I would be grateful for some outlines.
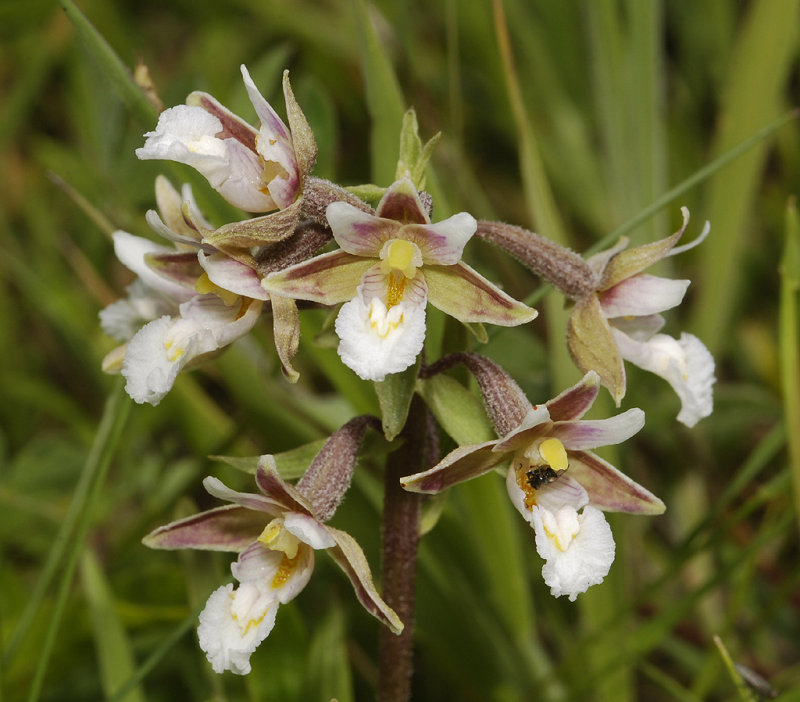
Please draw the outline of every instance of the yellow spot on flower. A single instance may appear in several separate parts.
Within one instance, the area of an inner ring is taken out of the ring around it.
[[[404,319],[403,312],[403,308],[398,308],[391,313],[387,309],[385,313],[383,307],[378,301],[373,301],[370,305],[368,316],[371,330],[381,338],[385,338],[401,324],[402,324]]]
[[[402,300],[404,295],[407,280],[405,276],[399,275],[393,270],[388,277],[386,301],[387,310],[391,308]]]
[[[257,540],[268,548],[274,551],[281,551],[290,559],[294,559],[297,554],[299,546],[299,539],[288,531],[284,526],[284,520],[280,517],[272,520],[264,529],[262,533]]]
[[[527,479],[527,473],[529,469],[529,463],[525,460],[515,459],[512,464],[515,472],[515,479],[518,486],[525,495],[524,504],[530,511],[536,504],[536,491]]]
[[[175,343],[173,339],[164,340],[164,347],[167,352],[167,360],[171,363],[177,362],[185,352],[185,348]]]
[[[271,585],[271,589],[277,589],[283,586],[288,580],[294,571],[298,561],[298,557],[290,558],[284,555],[280,565],[275,575],[272,580]]]
[[[541,457],[544,462],[549,465],[557,472],[566,470],[568,466],[568,459],[565,447],[559,439],[555,438],[547,438],[539,446],[538,450]]]
[[[234,612],[231,616],[234,620],[239,625],[242,636],[246,635],[249,629],[254,626],[258,626],[262,622],[269,610],[268,608],[260,617],[248,619],[244,627]],[[236,593],[234,592],[229,594],[232,601],[235,599]]]
[[[206,294],[211,293],[215,294],[222,299],[225,305],[229,307],[235,303],[239,295],[223,288],[213,283],[205,272],[196,280],[195,289],[199,294]]]

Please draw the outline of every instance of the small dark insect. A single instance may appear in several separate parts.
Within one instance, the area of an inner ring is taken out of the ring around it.
[[[532,488],[537,489],[554,481],[565,471],[562,470],[556,471],[549,466],[541,466],[534,469],[530,469],[526,473],[527,482]]]
[[[748,687],[762,698],[769,699],[774,699],[778,697],[778,692],[760,675],[750,668],[744,665],[736,663],[734,667]]]

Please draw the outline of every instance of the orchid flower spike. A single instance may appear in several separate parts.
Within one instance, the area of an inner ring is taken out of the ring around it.
[[[536,311],[513,299],[461,261],[464,246],[475,232],[476,220],[464,211],[438,223],[432,224],[411,179],[401,178],[389,187],[373,216],[345,202],[334,202],[327,207],[327,218],[340,250],[324,254],[267,276],[262,284],[270,293],[332,305],[345,302],[338,314],[335,327],[340,340],[338,351],[344,363],[364,379],[379,381],[412,365],[422,348],[426,331],[425,310],[427,302],[463,322],[488,322],[505,326],[518,325],[534,319]]]
[[[487,359],[480,357],[482,368],[476,376],[482,388],[509,389],[511,420],[504,425],[513,427],[498,439],[457,448],[429,470],[402,478],[401,485],[407,490],[425,493],[438,493],[456,484],[482,475],[509,461],[506,483],[511,502],[535,531],[537,551],[545,561],[542,571],[544,580],[555,597],[566,595],[571,601],[591,586],[603,581],[614,559],[615,544],[603,511],[618,511],[641,514],[658,514],[664,511],[664,504],[655,496],[595,454],[589,449],[625,441],[644,425],[644,413],[636,408],[605,420],[582,420],[582,416],[589,409],[598,393],[600,382],[597,374],[591,370],[578,384],[542,405],[531,405],[504,371]],[[487,397],[496,425],[503,426],[504,420],[499,421]],[[474,373],[476,365],[467,364]]]
[[[323,523],[332,513],[330,500],[322,498],[321,504],[328,506],[323,517],[316,508],[313,495],[287,483],[278,474],[273,456],[261,456],[256,474],[257,494],[233,491],[216,478],[206,477],[203,485],[211,495],[231,503],[158,528],[142,540],[146,546],[161,549],[179,549],[186,548],[238,552],[238,558],[230,568],[236,584],[228,583],[212,592],[199,618],[198,634],[199,642],[215,672],[231,671],[243,675],[251,671],[250,656],[273,628],[278,608],[295,598],[307,584],[313,571],[316,551],[325,550],[348,576],[359,600],[366,609],[395,633],[402,631],[403,625],[395,613],[381,598],[374,585],[366,557],[353,536]],[[349,484],[349,475],[339,475],[341,485]],[[341,460],[333,469],[341,473]],[[352,431],[364,433],[357,426]]]

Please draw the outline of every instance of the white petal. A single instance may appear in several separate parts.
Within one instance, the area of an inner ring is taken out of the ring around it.
[[[144,324],[166,314],[177,311],[177,306],[158,295],[143,283],[142,279],[136,279],[127,289],[128,297],[110,304],[99,313],[100,320],[103,331],[110,336],[121,341],[126,341],[132,338]]]
[[[205,271],[210,281],[221,288],[249,298],[266,300],[270,297],[261,285],[261,280],[256,272],[251,268],[222,253],[206,254],[200,250],[198,257],[199,263]]]
[[[401,372],[413,364],[423,345],[425,334],[425,305],[411,304],[404,300],[387,310],[386,305],[375,296],[368,304],[358,295],[341,307],[334,326],[340,339],[338,352],[343,362],[365,380],[382,381],[389,374]]]
[[[283,604],[287,603],[299,594],[309,581],[314,567],[314,549],[302,543],[295,557],[290,559],[281,551],[273,551],[258,541],[240,554],[238,560],[230,566],[234,577],[242,583],[255,583],[261,591]]]
[[[618,317],[608,321],[612,327],[617,329],[628,335],[634,340],[643,342],[649,339],[663,328],[665,324],[665,320],[663,316],[658,314],[635,317]]]
[[[535,533],[537,551],[546,561],[542,569],[544,581],[550,587],[552,595],[556,597],[567,595],[571,601],[591,586],[602,582],[607,574],[614,559],[615,546],[611,530],[602,512],[591,506],[585,506],[580,514],[568,506],[564,506],[555,513],[543,508],[535,508],[532,523]],[[571,535],[566,542],[562,541],[567,533]]]
[[[284,518],[284,527],[291,533],[306,544],[317,550],[331,548],[336,545],[336,542],[324,525],[308,515],[297,512],[288,512]]]
[[[263,163],[259,155],[236,139],[229,137],[222,139],[215,136],[223,131],[223,125],[220,120],[202,107],[193,105],[180,105],[162,111],[155,131],[147,133],[145,145],[135,151],[140,159],[163,159],[176,161],[193,167],[206,177],[211,185],[233,205],[242,209],[254,212],[274,209],[275,205],[271,197],[262,192]]]
[[[230,306],[214,294],[196,296],[179,307],[181,316],[206,330],[210,331],[215,342],[215,348],[226,346],[247,333],[252,329],[259,317],[263,305],[259,300],[247,303],[241,301]],[[242,310],[243,304],[247,304],[246,309]]]
[[[152,253],[156,254],[160,253],[175,254],[175,249],[159,245],[147,239],[119,230],[113,233],[114,250],[117,257],[127,268],[133,272],[150,288],[179,302],[187,300],[194,296],[196,292],[188,287],[174,281],[159,274],[149,267],[145,261],[145,255]]]
[[[164,159],[177,161],[195,167],[213,182],[212,178],[227,168],[227,149],[223,141],[214,136],[223,129],[220,120],[199,106],[178,105],[161,112],[155,131],[145,133],[146,139],[144,146],[136,150],[137,157],[144,160],[153,159]]]
[[[128,345],[122,371],[123,376],[127,379],[126,391],[136,402],[157,405],[171,388],[179,371],[195,356],[212,351],[217,347],[212,333],[199,327],[193,322],[179,318],[164,316],[145,325],[131,340]]]
[[[680,304],[690,283],[690,280],[677,280],[659,277],[646,274],[639,274],[626,279],[599,295],[603,313],[609,318],[632,316],[636,317],[656,314],[674,307]]]
[[[215,672],[221,673],[227,670],[243,675],[251,671],[250,656],[273,628],[279,601],[264,594],[254,585],[246,583],[234,591],[232,583],[221,587],[212,593],[199,617],[198,635],[200,644]]]
[[[692,428],[700,419],[711,414],[713,407],[714,361],[709,351],[696,336],[683,332],[679,340],[663,334],[657,334],[645,342],[635,341],[623,333],[612,328],[613,334],[623,358],[646,370],[660,376],[669,382],[681,401],[681,409],[677,420]]]

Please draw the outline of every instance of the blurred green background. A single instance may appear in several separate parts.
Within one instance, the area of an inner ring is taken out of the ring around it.
[[[419,564],[415,700],[511,701],[516,700],[748,700],[734,683],[712,638],[718,634],[734,659],[768,678],[783,700],[800,700],[800,565],[797,495],[800,478],[797,315],[798,252],[781,266],[784,248],[800,236],[791,200],[800,184],[798,122],[787,120],[723,166],[697,172],[798,105],[798,0],[561,0],[394,0],[232,0],[227,3],[85,0],[79,7],[127,67],[144,62],[165,105],[178,104],[193,90],[205,90],[250,121],[255,119],[238,74],[245,62],[265,96],[281,112],[280,72],[289,67],[295,92],[318,138],[320,153],[315,174],[345,184],[391,181],[402,111],[413,104],[425,139],[442,130],[429,183],[437,220],[461,210],[526,226],[583,252],[695,174],[695,182],[627,232],[636,244],[674,232],[682,204],[692,210],[691,238],[709,218],[712,234],[700,248],[662,264],[660,273],[694,280],[683,306],[669,314],[667,332],[693,331],[717,358],[716,412],[690,431],[675,422],[677,400],[663,381],[632,368],[623,408],[642,406],[648,415],[642,434],[607,457],[663,499],[668,513],[653,519],[611,516],[619,552],[607,580],[572,603],[551,598],[542,582],[531,531],[512,510],[494,474],[453,490],[435,529],[424,538]],[[108,234],[117,227],[146,237],[155,174],[192,180],[200,203],[219,224],[234,213],[187,168],[134,158],[155,117],[125,100],[91,39],[51,0],[0,0],[0,560],[1,700],[365,700],[373,698],[378,624],[360,609],[340,571],[322,556],[307,590],[279,612],[277,626],[252,658],[254,672],[245,679],[212,674],[194,638],[195,611],[228,574],[229,556],[150,552],[139,541],[150,529],[212,502],[199,483],[209,473],[245,490],[251,479],[206,456],[282,452],[325,436],[355,414],[377,408],[372,388],[345,369],[318,330],[326,315],[304,312],[297,387],[281,380],[267,324],[205,369],[183,376],[158,408],[133,406],[99,364],[115,343],[100,332],[97,311],[123,294],[131,276],[115,259]],[[483,350],[510,370],[536,403],[579,378],[564,350],[564,302],[553,294],[538,303],[540,318],[526,328],[496,332]],[[376,573],[379,563],[380,461],[363,458],[355,485],[333,522],[359,538]],[[540,283],[511,259],[479,241],[467,247],[470,263],[522,298]],[[429,353],[476,343],[432,314]],[[605,396],[597,417],[614,410]]]

